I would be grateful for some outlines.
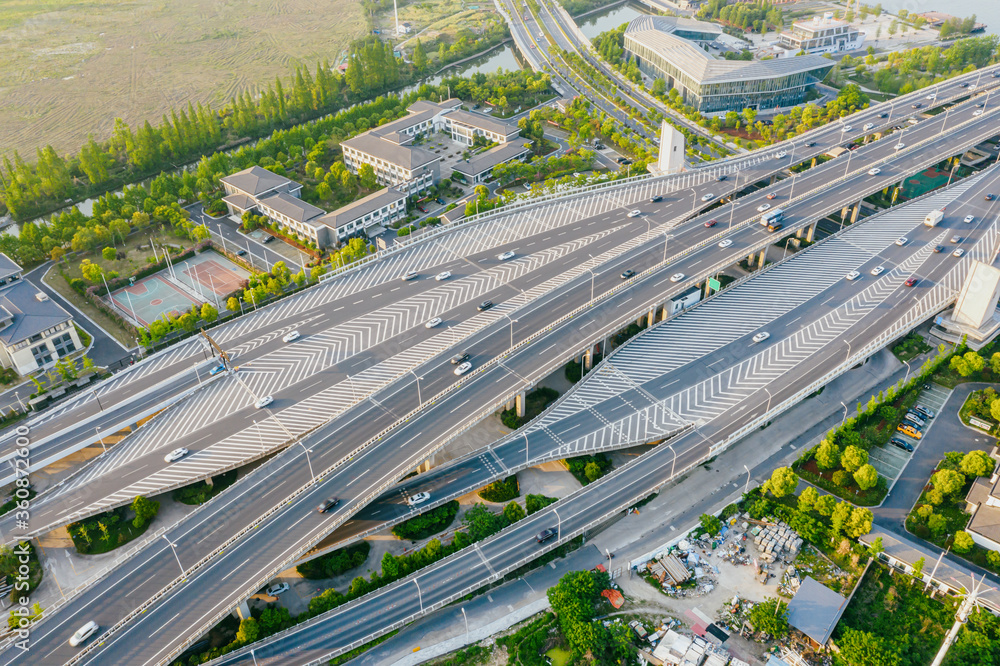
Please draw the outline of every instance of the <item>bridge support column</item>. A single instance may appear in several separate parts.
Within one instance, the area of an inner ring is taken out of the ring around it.
[[[856,223],[858,219],[861,205],[861,200],[855,206],[851,218],[851,223],[852,225]]]
[[[210,487],[214,487],[213,479],[211,476],[204,478],[204,482]]]
[[[583,371],[585,372],[591,369],[593,360],[593,347],[591,347],[583,354]]]
[[[432,467],[430,459],[427,459],[418,469],[419,472],[424,473],[430,471],[431,467]]]
[[[247,619],[251,617],[251,613],[248,604],[246,600],[243,600],[233,611],[233,616],[240,620]]]
[[[665,304],[661,306],[661,316],[660,321],[663,321],[667,319],[669,315],[669,309],[667,304]]]
[[[818,223],[814,222],[813,224],[809,226],[808,231],[806,237],[806,242],[812,242],[814,237],[815,231]]]
[[[641,328],[644,324],[645,318],[643,317],[639,317],[635,322],[637,326]]]
[[[758,268],[764,268],[766,260],[767,246],[760,251],[758,262]]]
[[[655,306],[650,309],[647,319],[648,327],[652,327],[656,322],[656,312],[657,308]]]
[[[704,298],[708,298],[711,294],[711,288],[708,280],[706,280],[704,287]]]
[[[814,168],[815,167],[817,162],[817,158],[815,156],[813,159],[812,157],[810,168]]]
[[[796,230],[796,232],[795,237],[801,239],[805,230],[805,228],[800,228]]]
[[[515,406],[515,400],[512,399],[507,402],[505,406],[505,410],[510,411],[508,410],[513,410]]]
[[[747,257],[746,261],[749,269],[752,269],[754,266],[754,254],[752,253]]]
[[[847,216],[850,209],[850,206],[846,206],[842,208],[841,214],[842,222],[846,222]]]
[[[519,417],[523,417],[525,414],[525,392],[523,391],[517,395],[516,400],[516,415]]]

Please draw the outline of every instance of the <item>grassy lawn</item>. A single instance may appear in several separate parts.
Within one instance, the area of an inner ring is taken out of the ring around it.
[[[960,420],[967,425],[970,425],[969,417],[974,417],[994,425],[990,430],[990,434],[995,434],[997,429],[996,421],[993,417],[990,408],[991,403],[998,397],[994,389],[986,389],[972,392],[963,404],[959,412]]]
[[[153,521],[148,522],[139,527],[135,526],[133,520],[135,516],[130,506],[123,506],[69,525],[68,530],[78,553],[91,555],[109,552],[122,546],[144,534]]]
[[[924,339],[922,336],[915,332],[911,332],[892,347],[892,352],[900,362],[906,362],[933,349]]]

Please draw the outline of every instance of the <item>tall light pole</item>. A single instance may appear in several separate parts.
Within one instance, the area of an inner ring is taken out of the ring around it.
[[[418,394],[418,402],[420,407],[422,407],[422,400],[419,383],[420,379],[412,369],[408,371],[415,377],[417,390]]]
[[[416,587],[418,595],[418,599],[420,610],[420,612],[423,612],[422,596],[418,581],[415,577],[414,579],[414,583]]]
[[[557,516],[557,541],[561,540],[561,518],[558,513],[557,509],[553,509],[553,513]]]
[[[467,616],[464,606],[461,609],[465,622],[467,638],[467,643],[469,640],[469,628]]]
[[[783,252],[783,256],[782,261],[786,258],[789,242],[794,238],[790,236],[787,240],[786,238],[786,243]]]
[[[96,435],[100,438],[100,442],[102,446],[104,453],[106,453],[106,447],[103,440],[103,437],[100,436],[100,426],[96,426],[95,431]]]
[[[731,216],[729,226],[730,231],[734,220],[735,204],[735,196],[738,192],[739,178],[740,174],[738,172],[736,175],[736,181],[733,194],[731,198]]]
[[[352,394],[352,399],[356,401],[357,401],[357,393],[355,387],[353,383],[353,380],[349,374],[346,375],[346,376],[351,386]]]
[[[297,442],[302,447],[305,452],[310,473],[313,481],[315,481],[315,475],[311,466],[311,461],[309,455],[312,449],[308,449],[301,440]]]
[[[514,331],[513,325],[520,320],[511,318],[508,314],[504,313],[502,314],[507,317],[510,322],[510,348],[512,349],[514,345],[513,333]]]
[[[176,551],[176,545],[168,539],[166,535],[162,535],[165,541],[169,544],[177,562],[183,576],[185,570],[179,559],[178,555]]]
[[[843,426],[846,421],[848,409],[845,402],[841,401],[841,403],[844,408],[844,415],[842,419],[841,427],[844,427]]]

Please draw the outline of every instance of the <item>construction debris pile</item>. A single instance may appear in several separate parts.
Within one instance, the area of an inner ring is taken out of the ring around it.
[[[732,656],[723,648],[699,637],[689,637],[668,629],[651,656],[662,665],[680,666],[750,666],[745,662]]]
[[[803,544],[803,539],[791,528],[783,522],[777,522],[754,526],[750,532],[759,551],[759,559],[764,562],[770,563],[781,557],[786,553],[788,557],[793,558],[797,555]]]

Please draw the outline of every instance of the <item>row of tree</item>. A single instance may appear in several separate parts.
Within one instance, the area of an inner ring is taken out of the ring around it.
[[[782,10],[766,0],[760,0],[730,4],[728,0],[709,0],[701,5],[696,17],[704,20],[712,19],[746,31],[752,30],[761,33],[771,29],[779,29],[784,26]]]

